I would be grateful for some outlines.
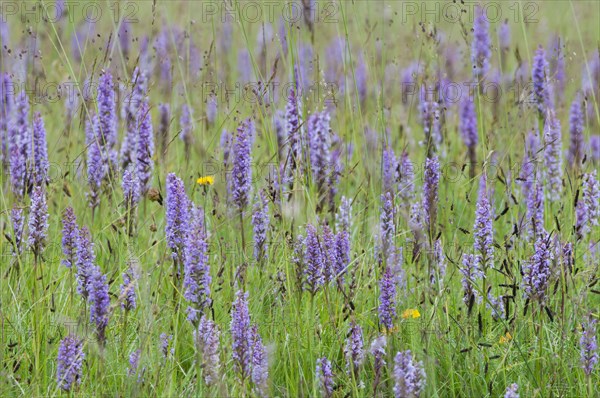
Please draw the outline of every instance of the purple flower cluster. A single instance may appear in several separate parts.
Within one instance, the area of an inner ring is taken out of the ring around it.
[[[474,154],[478,141],[478,135],[477,116],[475,110],[475,105],[472,98],[466,97],[466,99],[462,101],[460,108],[459,121],[460,132],[463,140],[470,154]]]
[[[479,197],[477,202],[475,223],[473,228],[475,237],[474,246],[476,267],[484,272],[488,269],[493,267],[494,256],[493,235],[493,228],[492,224],[493,218],[492,210],[487,191],[487,176],[483,174],[480,182]]]
[[[252,217],[252,222],[254,238],[254,258],[258,263],[267,258],[268,243],[267,240],[267,231],[269,227],[269,217],[268,202],[263,192],[261,192],[254,206],[254,211]]]
[[[544,224],[544,197],[542,185],[540,181],[536,181],[531,189],[527,198],[526,225],[527,226],[526,233],[531,242],[534,242],[541,235],[545,233]]]
[[[122,186],[125,208],[129,210],[133,209],[138,203],[140,199],[140,185],[139,180],[135,171],[132,167],[128,167],[123,174],[122,182]]]
[[[431,267],[430,274],[430,281],[432,285],[436,285],[438,283],[441,285],[443,279],[446,273],[446,260],[444,255],[442,243],[440,239],[438,239],[434,242],[433,251],[433,255],[434,263],[435,267]]]
[[[1,147],[0,154],[0,163],[3,165],[7,164],[9,159],[8,152],[8,139],[10,114],[12,113],[12,109],[14,105],[14,102],[11,76],[7,73],[2,73],[0,76],[0,143]]]
[[[170,28],[162,29],[156,40],[154,47],[158,58],[158,69],[160,82],[165,90],[172,87],[173,79],[172,62],[169,53],[171,38]]]
[[[314,69],[314,52],[313,47],[310,43],[299,45],[297,60],[294,66],[294,81],[298,94],[302,92],[306,92],[312,81],[312,77]]]
[[[363,332],[361,327],[356,322],[351,322],[350,329],[344,348],[344,354],[346,361],[346,369],[349,375],[352,372],[357,373],[364,360],[363,339]]]
[[[159,115],[158,136],[160,152],[160,155],[163,156],[166,154],[167,147],[169,140],[169,128],[171,116],[170,105],[167,103],[160,103],[158,106]]]
[[[232,23],[230,19],[225,19],[224,23],[220,25],[222,25],[222,30],[219,36],[219,47],[223,52],[224,54],[228,54],[231,48],[232,40],[232,29],[233,31]]]
[[[141,351],[142,350],[138,349],[130,353],[129,359],[129,363],[128,376],[132,377],[136,375],[138,373],[140,354],[141,356]],[[140,375],[139,377],[138,375],[138,381],[140,381]]]
[[[410,350],[402,352],[398,352],[394,358],[394,370],[393,374],[395,383],[393,390],[396,398],[413,397],[418,398],[422,393],[424,389],[426,380],[426,375],[421,361],[415,361]]]
[[[551,271],[551,265],[554,255],[551,245],[550,235],[546,234],[538,237],[535,243],[535,251],[530,260],[526,262],[523,268],[523,283],[524,297],[538,302],[543,305],[546,299],[546,291],[550,281]]]
[[[416,201],[410,204],[408,225],[411,231],[413,236],[411,240],[414,247],[413,250],[413,254],[415,255],[420,252],[421,248],[424,238],[425,212],[422,207],[422,203]]]
[[[251,345],[252,357],[251,361],[252,365],[251,378],[258,396],[263,397],[268,397],[268,359],[266,350],[263,344],[256,325],[252,325],[251,330]]]
[[[594,226],[598,226],[600,222],[600,185],[596,178],[596,169],[590,173],[583,174],[582,185],[580,191],[580,195],[576,207],[576,230],[583,236],[589,234]]]
[[[171,255],[174,260],[179,261],[182,259],[185,240],[188,231],[189,211],[189,206],[190,202],[186,194],[184,185],[182,180],[177,177],[173,172],[167,175],[166,188],[166,223],[165,232],[168,247],[171,249]]]
[[[504,51],[508,51],[510,47],[511,38],[511,34],[510,25],[508,24],[508,20],[505,20],[498,28],[498,41],[500,49]]]
[[[193,139],[192,134],[192,121],[191,112],[190,108],[186,102],[181,107],[179,123],[180,125],[181,132],[179,136],[184,143],[186,147],[186,151],[188,151]]]
[[[485,277],[482,271],[478,268],[478,264],[475,259],[475,256],[471,254],[463,254],[462,261],[464,267],[459,270],[463,276],[461,281],[464,292],[464,296],[463,300],[465,304],[470,305],[471,301],[475,299],[479,302],[481,301],[481,296],[476,288],[475,283],[479,280]]]
[[[77,288],[77,292],[82,296],[84,300],[87,300],[89,296],[89,288],[88,283],[91,277],[92,272],[96,266],[95,261],[94,244],[92,241],[91,235],[87,227],[83,226],[79,231],[76,242],[76,255],[77,253],[76,264],[77,272],[76,276],[78,284]]]
[[[244,383],[251,374],[251,342],[250,317],[248,307],[248,294],[241,291],[236,292],[231,312],[231,316],[232,356],[234,365],[234,369],[241,382]]]
[[[309,116],[307,123],[307,134],[309,143],[311,167],[311,171],[319,193],[322,195],[326,192],[329,177],[331,173],[331,146],[332,144],[330,124],[330,115],[325,111],[323,112],[317,112]]]
[[[148,83],[146,74],[137,67],[133,71],[131,80],[132,88],[131,92],[126,99],[123,105],[123,110],[126,128],[126,134],[123,140],[120,153],[121,163],[122,168],[125,169],[131,164],[136,164],[136,150],[139,138],[138,129],[138,117],[142,103],[143,103],[147,94],[147,87]]]
[[[336,206],[335,201],[338,190],[338,183],[343,170],[342,156],[346,156],[351,157],[353,148],[352,145],[342,145],[338,136],[334,134],[333,138],[336,149],[332,150],[331,156],[330,171],[328,183],[328,198],[330,211],[334,211]],[[323,209],[325,205],[323,202],[319,208]]]
[[[165,333],[161,333],[159,337],[161,350],[161,354],[164,360],[166,360],[169,354],[169,347],[171,342],[173,338],[173,335],[169,335]],[[172,355],[174,352],[174,348],[170,348],[172,349],[170,351]]]
[[[555,91],[555,97],[561,105],[563,104],[564,91],[567,78],[565,71],[565,50],[564,39],[558,36],[554,36],[550,42],[551,52],[552,55],[549,62],[550,74],[553,78],[553,91]]]
[[[340,205],[338,211],[335,216],[336,222],[336,229],[339,230],[349,232],[352,224],[352,201],[348,198],[342,196],[340,200]]]
[[[87,152],[87,177],[89,188],[88,198],[90,207],[95,208],[100,204],[100,196],[103,182],[107,176],[108,170],[107,165],[104,160],[101,147],[97,137],[96,131],[98,130],[98,117],[93,115],[92,119],[87,119],[85,128]]]
[[[578,95],[573,101],[570,110],[569,124],[570,144],[567,157],[568,161],[571,166],[580,166],[584,156],[584,137],[583,133],[584,127],[584,116],[582,108],[580,95]]]
[[[545,157],[545,173],[547,188],[547,196],[549,200],[559,200],[562,192],[562,148],[561,125],[553,110],[548,110],[544,127]]]
[[[207,385],[212,385],[217,381],[219,376],[220,362],[219,352],[220,344],[220,332],[217,326],[214,322],[203,315],[199,321],[197,330],[194,331],[194,335],[197,346],[202,355],[202,361],[204,380]]]
[[[518,181],[520,184],[523,198],[528,199],[530,195],[530,190],[535,183],[539,176],[537,172],[538,163],[537,156],[540,146],[538,131],[530,131],[527,136],[525,144],[525,149],[522,163],[522,167],[520,171]]]
[[[336,240],[336,236],[328,225],[323,225],[321,236],[319,237],[321,253],[324,261],[323,274],[325,282],[328,282],[334,279],[337,271],[337,259]]]
[[[28,244],[33,250],[35,254],[39,256],[43,250],[46,243],[48,227],[48,210],[45,191],[40,185],[34,188],[31,200],[31,204],[28,222],[29,235],[28,238]]]
[[[106,276],[102,274],[100,268],[95,265],[91,270],[88,281],[88,285],[87,289],[89,294],[88,301],[90,304],[90,322],[95,324],[98,340],[102,346],[104,345],[105,339],[105,330],[108,324],[110,300],[108,292],[109,288]]]
[[[251,188],[252,177],[251,162],[252,162],[251,153],[253,138],[255,134],[254,123],[250,118],[241,123],[238,128],[233,147],[233,155],[232,188],[232,199],[238,210],[243,211],[248,203],[248,199]]]
[[[318,385],[319,390],[322,396],[326,398],[329,398],[333,396],[334,385],[332,368],[331,363],[325,356],[321,358],[317,359],[316,366],[316,378]]]
[[[393,150],[389,147],[383,150],[382,167],[382,193],[387,194],[395,195],[396,189],[396,183],[398,179],[398,163],[395,155]]]
[[[591,154],[591,156],[595,163],[600,163],[600,135],[592,135],[589,140],[589,146]]]
[[[396,238],[396,232],[393,200],[391,194],[389,193],[381,196],[382,207],[380,213],[380,227],[382,260],[390,267],[394,262],[394,256],[396,252],[396,247],[394,242]]]
[[[292,89],[289,94],[285,110],[285,128],[287,132],[287,139],[289,146],[288,158],[285,160],[286,168],[286,175],[293,175],[293,173],[296,169],[301,164],[303,143],[304,139],[304,129],[302,119],[302,104],[295,91]]]
[[[441,129],[442,131],[442,110],[439,102],[436,100],[435,95],[432,95],[430,89],[423,83],[420,96],[419,111],[420,119],[423,126],[426,141],[425,144],[428,149],[428,153],[432,153],[433,149],[441,144],[442,140]]]
[[[33,184],[40,186],[45,185],[48,181],[48,173],[49,165],[47,149],[46,131],[43,120],[39,112],[36,112],[34,116],[33,129],[33,143],[34,147],[33,152],[34,163],[33,176]]]
[[[285,116],[285,111],[281,110],[277,110],[273,116],[273,128],[275,132],[277,139],[278,151],[278,158],[280,162],[283,162],[286,155],[287,141],[286,121]]]
[[[589,212],[589,222],[591,226],[598,226],[600,223],[600,185],[597,178],[597,170],[593,170],[592,172],[584,175],[582,187],[583,193],[583,199],[586,203],[587,208]]]
[[[233,170],[233,133],[231,133],[225,129],[223,129],[221,134],[220,141],[220,147],[222,151],[223,157],[223,170],[227,173],[225,177],[230,177]],[[227,202],[230,204],[233,190],[233,178],[226,178],[227,196]]]
[[[506,390],[505,393],[504,398],[519,398],[518,390],[518,386],[516,383],[512,383],[514,384],[509,385]]]
[[[402,201],[402,205],[408,207],[408,205],[414,198],[414,167],[409,157],[407,152],[405,151],[402,155],[399,162],[398,172],[398,193]]]
[[[310,224],[306,226],[306,237],[304,240],[305,249],[304,254],[304,272],[306,276],[306,283],[310,292],[314,295],[320,287],[324,284],[325,280],[324,275],[325,261],[321,247],[317,230],[314,226]]]
[[[295,261],[297,268],[299,281],[302,281],[308,291],[312,294],[316,294],[320,287],[336,278],[340,281],[343,281],[343,276],[350,261],[350,249],[349,234],[347,231],[341,230],[335,234],[328,225],[324,225],[320,234],[314,225],[306,224],[306,238],[299,237],[295,249]]]
[[[504,318],[505,314],[505,309],[502,295],[497,298],[493,295],[490,290],[488,293],[488,303],[486,303],[486,307],[491,310],[492,316],[495,320]]]
[[[89,21],[84,22],[86,23],[81,23],[79,27],[74,31],[71,40],[71,49],[73,58],[77,63],[81,62],[85,53],[85,49],[91,45],[87,42],[91,41],[94,35],[95,29],[95,22]]]
[[[580,355],[582,368],[588,378],[592,373],[593,369],[599,360],[598,352],[596,325],[597,321],[590,316],[582,326],[582,334],[579,342],[580,346]]]
[[[551,89],[549,79],[549,65],[546,59],[545,52],[541,44],[536,51],[532,68],[533,94],[534,100],[537,105],[538,111],[540,115],[545,116],[548,109],[551,109],[552,106],[550,93]]]
[[[342,282],[343,280],[343,276],[347,269],[350,264],[351,259],[350,254],[351,253],[349,232],[345,230],[340,230],[335,236],[335,273]]]
[[[473,75],[476,80],[481,80],[488,72],[490,66],[489,63],[491,56],[491,41],[489,35],[489,23],[484,10],[479,6],[475,8],[475,16],[473,28],[473,40],[471,46],[471,60],[473,68]]]
[[[128,311],[134,310],[137,306],[136,292],[135,290],[137,283],[138,276],[132,265],[130,264],[126,271],[122,274],[123,282],[120,288],[120,299],[122,299],[121,307],[125,310]]]
[[[62,248],[64,257],[61,263],[68,268],[70,268],[75,264],[77,256],[77,241],[79,232],[76,217],[73,208],[69,206],[64,210],[62,221],[63,226],[62,233]]]
[[[581,85],[584,93],[590,97],[600,98],[600,52],[596,50],[592,55],[591,60],[586,64],[588,65],[583,65]]]
[[[207,122],[211,125],[215,122],[217,114],[217,99],[216,95],[212,94],[208,98],[206,102],[206,118]]]
[[[380,291],[378,312],[380,324],[388,330],[392,329],[394,320],[396,316],[396,284],[394,281],[394,276],[391,267],[387,266],[380,280],[379,285]]]
[[[252,78],[252,73],[253,67],[250,59],[250,55],[247,49],[241,48],[238,52],[237,60],[238,68],[238,79],[244,84],[250,82]]]
[[[223,153],[223,166],[224,170],[231,170],[231,152],[233,139],[231,134],[225,129],[223,129],[221,134],[220,141],[220,146]],[[229,191],[229,186],[228,189]]]
[[[17,199],[20,200],[24,197],[27,180],[27,165],[31,156],[31,145],[30,128],[28,119],[29,115],[29,100],[24,90],[15,98],[16,106],[13,112],[13,119],[10,125],[8,139],[8,144],[11,188]]]
[[[363,57],[362,53],[358,53],[356,64],[354,71],[354,76],[355,86],[358,98],[362,106],[366,106],[364,104],[368,94],[369,83],[368,82],[368,73],[367,66]]]
[[[148,190],[151,176],[154,164],[153,158],[154,156],[154,142],[153,129],[151,117],[149,110],[148,100],[146,98],[139,107],[138,120],[138,139],[136,149],[135,151],[136,155],[137,174],[140,182],[140,190],[142,195],[145,195]]]
[[[248,294],[241,291],[237,291],[235,300],[233,304],[231,314],[232,356],[234,364],[234,369],[242,385],[250,378],[258,395],[262,397],[267,395],[268,363],[266,351],[261,339],[256,325],[251,325],[248,307]]]
[[[117,158],[116,146],[118,137],[117,128],[116,93],[115,95],[112,75],[109,71],[105,71],[103,75],[99,78],[98,87],[98,95],[97,99],[98,105],[98,129],[97,136],[103,157],[107,158],[109,162],[108,166],[110,170],[116,170]]]
[[[191,210],[191,219],[185,239],[185,245],[183,257],[184,265],[184,278],[183,283],[184,293],[184,297],[189,303],[187,310],[187,319],[196,325],[204,309],[211,304],[210,293],[210,285],[211,281],[207,241],[203,217],[203,209],[194,206]]]
[[[70,391],[76,382],[78,385],[81,381],[81,373],[83,362],[85,355],[83,351],[83,342],[75,336],[70,335],[61,340],[58,351],[57,366],[57,382],[59,387],[65,391]]]
[[[376,338],[372,341],[369,351],[374,358],[374,391],[376,391],[378,385],[382,375],[382,371],[385,369],[386,363],[386,351],[385,351],[387,344],[386,336],[384,335]]]
[[[436,222],[437,218],[438,196],[438,189],[440,177],[440,165],[437,157],[427,158],[425,166],[423,189],[423,195],[422,204],[425,214],[425,222],[426,229],[430,236],[435,236]]]
[[[120,24],[119,29],[117,34],[119,41],[120,48],[124,58],[128,59],[130,48],[130,30],[131,28],[129,23],[127,20],[123,20]]]

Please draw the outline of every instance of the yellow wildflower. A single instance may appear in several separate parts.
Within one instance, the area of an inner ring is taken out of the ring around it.
[[[500,337],[499,342],[499,344],[504,344],[509,342],[512,338],[511,334],[508,332],[507,331],[506,335]]]
[[[214,177],[212,176],[205,176],[197,179],[197,184],[202,185],[213,185],[214,183]]]
[[[402,318],[405,319],[410,318],[415,319],[420,317],[421,316],[419,311],[417,310],[419,309],[406,309],[402,314]]]

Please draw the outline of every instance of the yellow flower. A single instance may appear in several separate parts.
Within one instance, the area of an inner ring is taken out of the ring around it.
[[[212,176],[205,176],[197,179],[197,184],[202,185],[213,185],[214,181],[214,177]]]
[[[420,317],[421,316],[419,311],[416,309],[406,309],[402,314],[402,318],[405,319],[410,318],[415,319]]]
[[[507,331],[506,335],[500,337],[499,342],[499,344],[504,344],[509,342],[512,338],[511,334],[508,332]]]

